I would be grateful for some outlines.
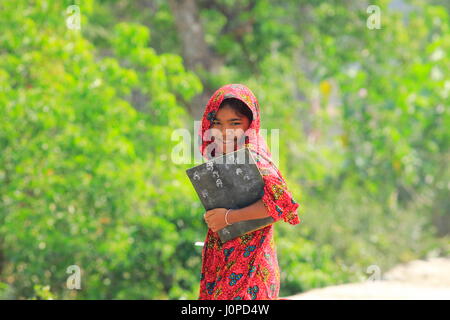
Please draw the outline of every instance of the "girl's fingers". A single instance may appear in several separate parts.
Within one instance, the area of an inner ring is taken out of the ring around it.
[[[207,217],[208,217],[214,214],[214,211],[210,210],[206,212],[204,216]]]

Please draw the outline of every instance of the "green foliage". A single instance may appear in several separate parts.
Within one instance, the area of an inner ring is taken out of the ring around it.
[[[262,127],[268,130],[268,143],[271,147],[272,129],[280,129],[279,166],[300,207],[301,224],[294,227],[281,223],[276,226],[275,240],[281,272],[281,296],[285,296],[318,287],[365,279],[368,266],[377,264],[383,272],[396,263],[434,255],[448,255],[449,215],[448,186],[450,62],[449,8],[421,1],[408,2],[412,9],[401,13],[391,8],[389,0],[380,1],[382,29],[367,29],[367,5],[359,1],[258,1],[253,9],[239,12],[232,21],[215,7],[198,1],[207,44],[226,61],[220,72],[196,74],[185,68],[173,15],[167,1],[148,1],[148,8],[140,4],[125,6],[123,1],[81,1],[81,31],[66,28],[67,8],[73,1],[1,1],[0,6],[0,230],[0,299],[196,299],[200,274],[201,248],[193,246],[195,241],[203,241],[206,233],[200,203],[184,172],[191,165],[171,163],[171,154],[177,141],[170,141],[175,128],[193,128],[185,106],[205,87],[216,88],[226,83],[246,83],[258,97],[262,112]],[[69,290],[66,286],[67,268],[73,264],[81,268],[81,290]],[[238,2],[222,1],[225,8],[233,8]],[[219,33],[228,22],[227,32]]]
[[[2,47],[0,54],[1,99],[0,141],[2,152],[0,159],[1,222],[0,233],[7,263],[3,266],[5,276],[17,292],[16,297],[41,299],[77,297],[82,298],[164,298],[178,296],[187,278],[174,277],[172,263],[177,252],[177,246],[183,246],[201,233],[182,238],[175,221],[161,217],[153,201],[159,194],[171,190],[161,182],[155,191],[155,181],[165,181],[170,177],[155,159],[154,154],[167,154],[172,146],[166,140],[173,128],[179,126],[184,111],[173,96],[178,94],[187,99],[202,89],[194,74],[184,71],[181,59],[174,55],[158,55],[146,46],[150,32],[142,25],[119,23],[111,40],[115,53],[102,59],[95,56],[94,47],[79,32],[65,29],[63,7],[55,4],[44,12],[40,6],[30,6],[24,1],[3,4],[9,13],[0,20],[2,30],[9,30],[0,36]],[[83,270],[82,290],[73,293],[65,287],[66,268],[75,264]],[[140,88],[145,96],[158,92],[149,102],[142,104],[142,113],[134,109],[129,102],[130,93]],[[177,203],[184,210],[189,209],[189,203]],[[12,6],[20,9],[15,15]],[[198,256],[192,263],[199,264]],[[161,116],[152,115],[158,110]],[[48,14],[49,20],[41,19]]]

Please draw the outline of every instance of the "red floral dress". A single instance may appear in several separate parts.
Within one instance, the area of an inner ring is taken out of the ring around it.
[[[267,300],[278,299],[280,284],[280,275],[275,244],[273,236],[273,224],[221,244],[217,233],[208,229],[202,253],[202,265],[200,281],[200,290],[198,299],[207,300]],[[231,84],[218,89],[210,99],[206,107],[202,121],[201,136],[201,152],[205,157],[205,149],[209,142],[205,138],[205,131],[209,128],[222,100],[228,97],[234,97],[244,101],[253,113],[253,119],[249,129],[251,129],[245,144],[254,153],[256,162],[265,183],[263,196],[262,200],[270,216],[276,221],[283,219],[284,221],[294,225],[301,222],[297,214],[298,203],[293,198],[280,172],[271,160],[271,155],[264,140],[259,134],[260,121],[259,116],[259,106],[255,96],[246,86],[239,84]]]

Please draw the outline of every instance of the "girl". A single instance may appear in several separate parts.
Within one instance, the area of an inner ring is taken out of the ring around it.
[[[273,224],[221,244],[217,231],[228,225],[239,221],[262,218],[270,216],[275,222],[281,219],[293,225],[301,223],[297,213],[298,204],[292,197],[280,172],[271,161],[271,154],[264,140],[259,134],[260,124],[260,113],[257,99],[246,86],[239,84],[228,84],[217,90],[210,99],[205,109],[200,132],[201,142],[200,151],[204,158],[208,160],[216,156],[236,150],[241,147],[247,147],[252,151],[265,183],[263,198],[244,208],[233,210],[226,208],[218,208],[205,212],[205,221],[209,227],[202,253],[202,264],[199,299],[254,299],[278,299],[280,283],[279,270],[273,234]],[[207,136],[213,130],[213,140]],[[214,146],[211,153],[211,144]]]

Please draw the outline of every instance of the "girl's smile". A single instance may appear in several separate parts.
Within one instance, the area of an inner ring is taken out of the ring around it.
[[[243,145],[245,132],[250,127],[250,120],[245,116],[238,113],[229,106],[225,105],[217,111],[211,129],[217,129],[213,131],[213,135],[217,144],[218,151],[222,153],[225,151],[230,152]]]

